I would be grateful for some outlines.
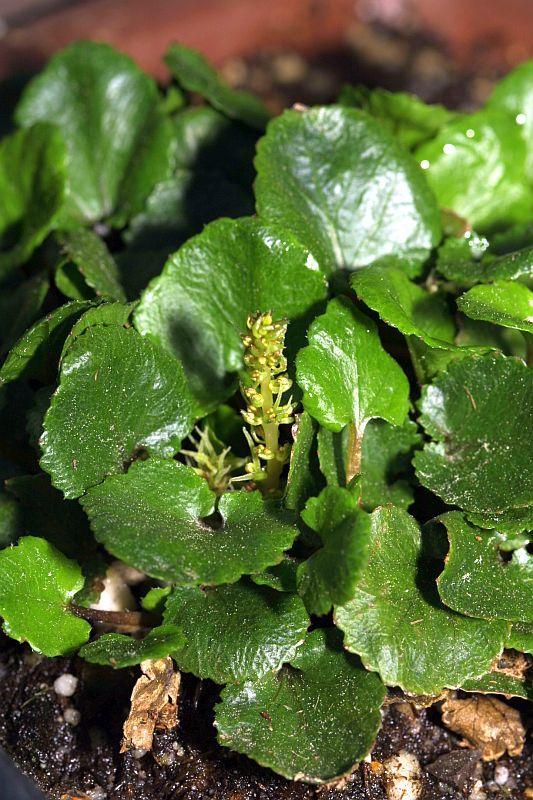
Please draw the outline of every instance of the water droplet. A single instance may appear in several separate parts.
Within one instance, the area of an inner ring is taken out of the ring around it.
[[[425,159],[423,159],[420,163],[421,168],[424,169],[424,170],[429,168],[430,164],[429,160]]]
[[[475,134],[475,133],[474,129],[470,128],[466,130],[466,134],[467,138],[474,138]]]
[[[447,155],[449,155],[453,153],[454,152],[456,148],[454,144],[450,143],[446,143],[443,147],[443,153]]]
[[[516,123],[519,125],[524,125],[526,122],[527,118],[525,113],[518,113],[515,118]]]

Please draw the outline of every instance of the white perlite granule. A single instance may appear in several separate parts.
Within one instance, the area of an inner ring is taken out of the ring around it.
[[[78,679],[73,675],[69,673],[64,673],[55,680],[53,686],[55,692],[62,697],[70,697],[74,695],[77,689],[78,683]]]
[[[63,716],[64,720],[70,725],[74,727],[78,725],[81,719],[81,713],[76,709],[72,708],[68,708],[64,711]]]

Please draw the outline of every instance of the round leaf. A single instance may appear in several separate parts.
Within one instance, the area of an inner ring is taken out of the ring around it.
[[[304,522],[319,534],[324,546],[298,567],[298,590],[311,614],[322,615],[327,614],[333,604],[345,603],[353,597],[356,584],[366,564],[370,526],[370,516],[360,510],[357,497],[346,489],[332,486],[324,489],[319,496],[310,499],[301,515]]]
[[[494,659],[502,652],[508,624],[503,621],[473,620],[445,608],[439,599],[435,580],[443,561],[429,550],[436,535],[433,529],[422,537],[417,522],[404,511],[393,507],[383,507],[373,512],[368,564],[357,586],[353,600],[335,610],[335,622],[345,635],[344,644],[347,649],[360,655],[366,668],[378,671],[386,684],[399,686],[407,692],[430,695],[439,693],[444,687],[457,688],[468,678],[480,676],[489,670]]]
[[[84,580],[79,565],[67,558],[44,539],[28,536],[21,539],[18,545],[0,552],[0,613],[4,619],[3,627],[6,633],[19,641],[27,641],[33,649],[51,657],[66,654],[75,650],[88,640],[91,626],[85,621],[71,614],[66,606],[77,592],[83,588]]]
[[[120,226],[141,209],[154,184],[170,175],[172,132],[171,124],[162,111],[155,82],[141,71],[130,58],[101,43],[82,41],[70,45],[52,58],[45,69],[27,86],[16,110],[16,120],[23,128],[43,119],[60,126],[68,151],[68,216],[79,221],[93,221],[112,218],[114,223]]]
[[[266,136],[258,143],[256,194],[258,212],[264,219],[286,225],[307,245],[325,271],[343,268],[351,270],[367,265],[389,254],[404,258],[407,268],[414,268],[424,260],[441,237],[440,218],[435,200],[422,173],[412,159],[374,119],[357,110],[333,106],[301,111],[286,111],[269,124]]]
[[[533,589],[533,557],[528,553],[525,544],[511,551],[505,550],[508,537],[495,531],[482,530],[468,523],[460,512],[450,512],[440,518],[446,527],[450,544],[450,548],[444,571],[438,581],[440,595],[445,604],[464,614],[488,619],[499,618],[521,622],[533,623],[533,605],[531,601]]]
[[[292,517],[275,503],[265,503],[259,492],[232,492],[222,496],[218,506],[223,526],[209,525],[206,520],[214,511],[215,497],[204,480],[189,467],[177,462],[151,458],[146,461],[136,461],[125,474],[112,476],[88,492],[81,502],[88,513],[96,537],[115,556],[157,578],[186,585],[233,583],[243,575],[258,572],[282,560],[284,551],[292,545],[298,531],[291,523]]]
[[[237,584],[214,587],[175,587],[167,601],[164,621],[181,626],[187,638],[184,644],[172,654],[180,669],[221,684],[259,678],[280,668],[285,661],[290,661],[303,641],[309,624],[309,619],[301,600],[295,595],[241,581]]]
[[[235,751],[246,754],[262,765],[271,768],[288,778],[313,783],[322,783],[348,773],[369,752],[381,723],[379,710],[386,692],[377,675],[364,671],[356,658],[340,651],[337,638],[324,630],[316,630],[310,634],[292,661],[277,673],[268,673],[260,679],[226,687],[221,694],[222,701],[216,708],[216,724],[219,742]]]
[[[420,421],[433,441],[415,454],[414,462],[420,482],[447,502],[472,512],[489,513],[527,507],[533,496],[533,476],[529,456],[530,443],[533,439],[533,374],[520,360],[501,356],[469,357],[451,364],[446,374],[423,390]]]
[[[63,357],[60,385],[45,416],[41,465],[51,475],[53,484],[68,497],[77,497],[112,473],[121,471],[140,449],[164,456],[172,456],[179,450],[181,441],[191,430],[193,422],[193,405],[180,364],[147,338],[143,338],[136,331],[116,326],[94,326],[76,339]]]

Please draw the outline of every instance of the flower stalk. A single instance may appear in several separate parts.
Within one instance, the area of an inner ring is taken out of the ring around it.
[[[245,465],[246,474],[237,479],[254,481],[265,496],[275,494],[278,490],[283,467],[289,459],[291,445],[279,443],[280,425],[288,425],[293,422],[294,405],[291,397],[284,403],[284,395],[290,390],[292,383],[286,372],[287,362],[283,353],[287,321],[274,321],[271,312],[259,313],[247,317],[247,332],[242,338],[245,349],[244,360],[247,371],[247,381],[241,381],[241,389],[246,402],[246,409],[241,412],[244,419],[251,429],[250,433],[245,429],[251,453],[251,460]]]

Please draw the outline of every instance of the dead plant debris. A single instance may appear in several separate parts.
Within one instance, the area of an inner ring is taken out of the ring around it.
[[[506,751],[513,757],[521,754],[525,739],[525,731],[518,711],[500,700],[488,696],[474,695],[466,699],[457,699],[451,695],[444,700],[442,707],[442,721],[448,728],[465,737],[465,745],[480,749],[482,759],[486,761],[499,759]]]
[[[160,660],[149,660],[142,662],[141,667],[143,674],[137,681],[132,691],[130,712],[123,729],[124,735],[121,752],[131,749],[149,751],[152,747],[153,736],[155,729],[170,730],[176,726],[178,706],[177,701],[180,684],[180,673],[174,670],[172,659],[168,657]]]

